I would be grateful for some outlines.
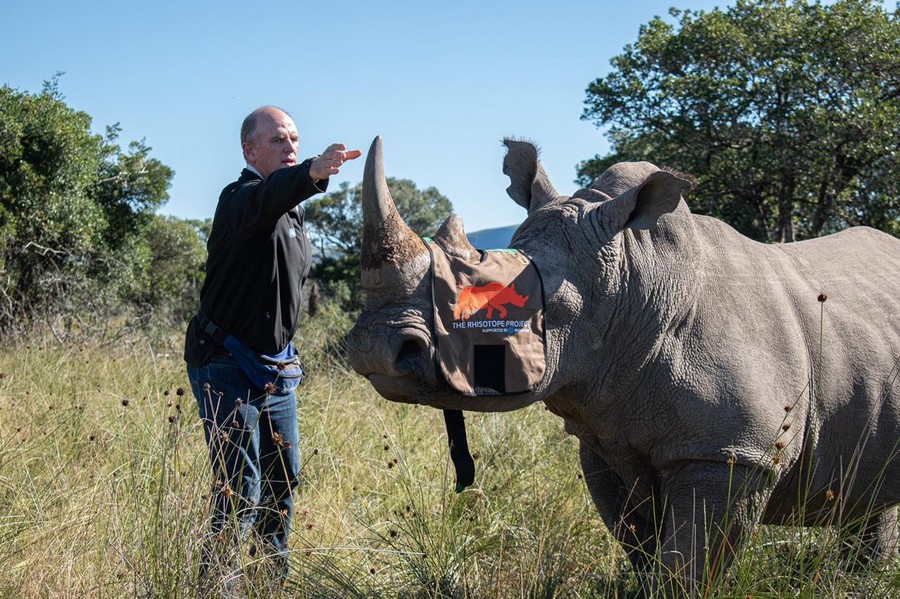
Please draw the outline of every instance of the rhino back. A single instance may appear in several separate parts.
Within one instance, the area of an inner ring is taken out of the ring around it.
[[[900,497],[900,460],[893,459],[900,449],[900,381],[897,376],[900,365],[900,240],[873,229],[859,227],[827,237],[784,246],[783,251],[814,277],[813,281],[822,292],[817,321],[810,327],[821,348],[815,347],[814,408],[810,424],[816,435],[816,455],[827,456],[814,480],[822,489],[846,487],[851,476],[858,480],[857,485],[878,485],[881,495],[896,500]]]
[[[818,465],[813,480],[804,482],[826,489],[834,485],[836,478],[849,476],[850,462],[857,480],[869,482],[887,473],[896,481],[900,476],[896,463],[885,471],[885,458],[896,453],[900,427],[897,364],[900,357],[900,240],[871,229],[860,228],[813,240],[783,245],[758,244],[715,222],[695,216],[704,256],[691,342],[700,348],[692,357],[697,363],[694,392],[717,400],[712,404],[728,419],[720,432],[732,440],[729,450],[758,463],[769,464],[784,474],[785,485],[790,486],[791,472],[810,457]],[[899,499],[900,489],[887,485],[882,493]],[[685,349],[673,339],[672,354]]]

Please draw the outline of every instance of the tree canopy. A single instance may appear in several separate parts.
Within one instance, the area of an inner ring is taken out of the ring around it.
[[[119,125],[107,127],[104,136],[91,133],[91,116],[67,106],[58,88],[59,73],[36,95],[0,86],[0,271],[4,277],[0,290],[0,328],[5,332],[21,330],[36,320],[77,319],[82,322],[94,311],[101,321],[128,304],[152,310],[174,299],[163,294],[196,287],[205,257],[197,228],[155,215],[168,198],[167,190],[174,172],[149,154],[151,150],[143,141],[130,143],[126,151],[118,145]]]
[[[738,0],[732,8],[708,12],[670,11],[679,22],[676,27],[657,17],[640,29],[637,41],[611,60],[613,71],[589,84],[582,118],[608,130],[613,153],[584,161],[579,167],[580,183],[587,183],[613,163],[624,160],[646,160],[694,174],[700,186],[691,196],[692,210],[722,218],[750,237],[766,241],[785,241],[813,237],[852,225],[870,225],[900,235],[900,10],[888,14],[877,0],[841,0],[831,3],[779,0]]]

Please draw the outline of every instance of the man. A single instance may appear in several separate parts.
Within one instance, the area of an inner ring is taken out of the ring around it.
[[[361,156],[358,150],[347,151],[342,144],[331,144],[321,155],[297,164],[298,133],[292,118],[281,109],[267,105],[246,116],[240,133],[246,166],[238,180],[225,187],[219,198],[208,243],[207,271],[197,316],[192,319],[187,330],[184,355],[192,390],[197,400],[215,477],[212,501],[212,535],[202,554],[201,573],[205,578],[211,566],[227,563],[236,539],[245,539],[251,530],[255,531],[253,547],[272,554],[279,579],[287,575],[287,543],[293,511],[293,492],[299,481],[300,461],[295,387],[303,377],[292,341],[299,317],[301,289],[310,268],[310,246],[303,224],[302,201],[326,189],[329,177],[338,173],[344,162]]]

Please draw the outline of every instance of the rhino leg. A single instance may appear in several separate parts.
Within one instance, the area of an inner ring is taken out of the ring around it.
[[[710,462],[690,462],[675,471],[663,473],[664,519],[661,534],[658,575],[654,577],[654,586],[668,596],[705,596],[721,582],[722,576],[745,540],[759,522],[765,502],[772,490],[759,471],[738,465],[732,466]]]
[[[844,555],[845,561],[850,569],[861,569],[871,565],[886,566],[898,556],[898,538],[900,538],[900,524],[898,524],[898,507],[894,506],[863,520],[855,522],[842,528],[841,534],[844,540]]]
[[[653,518],[654,509],[649,498],[642,503],[635,495],[633,489],[625,485],[622,480],[597,453],[582,441],[580,445],[580,458],[586,484],[599,514],[604,523],[622,547],[637,574],[643,581],[650,573],[658,546],[658,527],[653,525],[657,519]]]

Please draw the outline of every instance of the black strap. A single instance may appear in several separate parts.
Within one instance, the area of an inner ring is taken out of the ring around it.
[[[228,335],[224,330],[209,319],[201,309],[197,315],[198,323],[202,331],[211,336],[214,340],[220,344],[222,344]]]
[[[475,473],[474,461],[468,448],[465,424],[463,412],[459,410],[443,410],[448,437],[451,458],[453,462],[456,474],[456,492],[460,493],[467,487],[474,483]]]

